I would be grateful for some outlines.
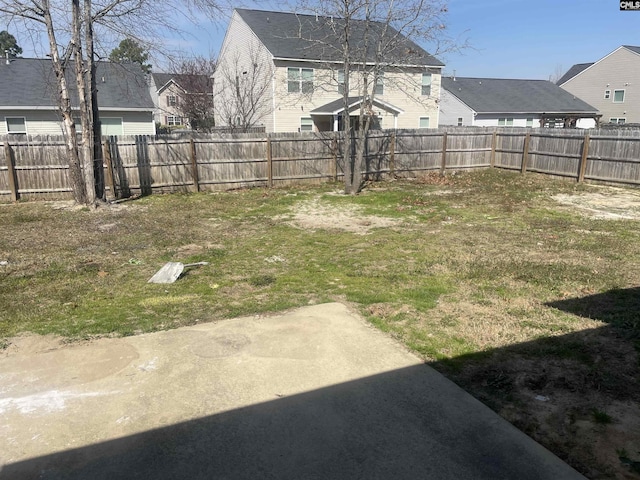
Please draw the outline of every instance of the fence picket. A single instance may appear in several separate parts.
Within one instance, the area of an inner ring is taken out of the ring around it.
[[[105,177],[112,196],[118,198],[137,192],[143,193],[197,190],[217,190],[250,186],[279,186],[303,182],[335,181],[342,176],[343,146],[342,136],[338,132],[308,133],[233,133],[122,137],[104,138]],[[574,179],[640,185],[640,131],[625,132],[570,130],[462,127],[446,129],[372,131],[368,135],[364,171],[370,180],[389,176],[415,176],[424,171],[491,167],[569,177]],[[64,139],[60,137],[14,136],[5,138],[6,167],[0,167],[0,201],[13,201],[21,196],[31,198],[70,197],[70,191]]]

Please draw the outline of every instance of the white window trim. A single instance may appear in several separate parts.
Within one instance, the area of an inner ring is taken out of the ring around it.
[[[430,116],[422,116],[424,117],[419,117],[418,128],[420,129],[431,128],[430,121]],[[429,126],[427,127],[422,127],[421,124],[423,119],[427,119],[428,121]]]
[[[172,107],[178,106],[178,96],[176,95],[168,95],[166,96],[167,106]],[[173,99],[173,103],[172,104],[171,99]]]
[[[626,117],[610,117],[609,122],[609,123],[622,124],[626,124]],[[622,122],[619,121],[622,120]]]
[[[464,122],[464,121],[463,117],[457,117],[457,126],[463,126]]]
[[[377,95],[384,96],[384,72],[379,72],[375,85],[373,86],[374,90],[374,94]],[[378,87],[380,87],[382,91],[380,92],[377,91]]]
[[[342,95],[344,91],[345,83],[345,79],[344,70],[338,70],[336,74],[336,79],[338,87],[337,88],[338,93]],[[341,79],[342,76],[342,81]]]
[[[315,88],[315,69],[306,67],[287,67],[287,93],[300,94],[308,95],[313,93]],[[311,73],[311,92],[304,92],[303,86],[305,82],[303,79],[303,70],[310,71]],[[294,82],[298,82],[298,92],[293,92],[289,90],[289,84]],[[289,72],[293,70],[297,70],[298,74],[298,80],[293,80],[289,78]]]
[[[432,90],[433,75],[430,73],[422,73],[421,76],[421,96],[431,96]],[[428,94],[423,93],[425,85],[424,82],[425,75],[430,77],[430,83],[428,84],[429,90]]]
[[[611,91],[610,89],[606,89],[604,93],[604,99],[610,99],[611,97]]]
[[[181,116],[177,115],[166,115],[166,118],[165,118],[167,126],[183,126],[184,122]],[[169,118],[174,119],[179,119],[180,123],[175,123],[175,121],[172,123],[169,122]]]
[[[20,135],[24,134],[24,135],[28,134],[27,127],[26,117],[20,116],[6,116],[5,119],[5,126],[7,134],[14,135]],[[24,123],[24,132],[9,132],[8,118],[9,119],[22,119]]]
[[[615,103],[624,103],[624,99],[626,95],[626,90],[624,89],[617,89],[613,91],[612,102]],[[616,101],[615,98],[615,93],[620,91],[623,92],[623,96],[622,101]]]
[[[104,117],[100,117],[101,127],[102,129],[102,126],[103,120],[108,119],[118,119],[120,120],[120,124],[122,128],[122,135],[125,135],[124,127],[125,125],[124,118],[122,117],[113,117],[108,116]]]
[[[514,120],[513,118],[503,117],[502,118],[498,118],[498,126],[513,126],[514,122]],[[499,122],[503,121],[504,123],[502,124]]]
[[[526,127],[533,127],[533,118],[526,118],[526,124],[525,122]]]
[[[299,131],[302,132],[313,132],[314,130],[314,123],[312,117],[301,117],[300,120],[300,127]],[[308,120],[310,121],[310,125],[306,125],[311,127],[310,130],[303,129],[303,120]]]

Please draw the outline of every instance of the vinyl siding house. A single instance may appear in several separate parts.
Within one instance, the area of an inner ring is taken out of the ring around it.
[[[194,93],[206,93],[213,96],[212,84],[209,78],[204,75],[170,74],[166,73],[153,73],[151,76],[150,94],[154,105],[154,122],[163,126],[171,128],[182,127],[191,128],[189,119],[183,116],[183,111],[180,107],[184,96],[190,94],[189,88],[197,85],[199,91]]]
[[[631,123],[640,124],[640,46],[622,46],[596,62],[577,64],[571,67],[567,73],[556,83],[563,89],[581,98],[598,109],[602,114],[602,122],[617,124]]]
[[[60,111],[57,104],[57,84],[50,59],[39,59],[17,58],[0,64],[0,134],[63,135]],[[153,122],[153,105],[149,91],[147,80],[137,65],[123,65],[101,62],[97,64],[98,102],[103,135],[155,135],[155,126]],[[73,105],[77,107],[78,103],[73,72],[68,72],[68,83]]]
[[[335,23],[342,20],[327,17],[255,10],[235,9],[220,51],[218,67],[214,76],[214,100],[217,126],[239,124],[245,112],[234,113],[229,107],[235,103],[233,92],[252,84],[253,89],[260,92],[260,100],[255,102],[254,125],[264,125],[267,132],[316,131],[334,131],[342,129],[344,74],[341,57],[337,52],[342,42],[333,32]],[[434,128],[438,126],[441,69],[445,65],[412,42],[401,36],[402,52],[411,54],[383,60],[384,72],[376,84],[376,90],[370,112],[373,121],[372,128]],[[352,120],[357,116],[363,99],[358,96],[358,85],[362,78],[361,73],[352,71],[350,77],[349,110]],[[354,39],[362,35],[364,22],[354,21],[351,32]],[[401,63],[396,58],[406,58]],[[237,108],[247,110],[246,105]]]
[[[496,126],[530,127],[535,128],[541,127],[560,128],[565,127],[592,128],[596,126],[599,116],[597,109],[548,81],[538,80],[503,79],[456,77],[444,77],[442,81],[442,90],[440,106],[440,125],[477,126],[489,127]]]

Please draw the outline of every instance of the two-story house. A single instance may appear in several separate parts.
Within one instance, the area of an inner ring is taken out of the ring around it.
[[[153,73],[151,77],[150,93],[154,104],[154,122],[162,127],[177,128],[193,128],[188,111],[194,108],[193,102],[188,97],[193,96],[213,96],[211,80],[205,75],[187,74]],[[196,100],[201,108],[206,108],[206,100]]]
[[[594,63],[577,64],[571,67],[557,83],[562,88],[597,108],[602,114],[602,122],[615,124],[640,123],[640,47],[624,45]]]
[[[345,79],[341,40],[335,33],[337,18],[255,10],[235,9],[222,45],[214,78],[214,99],[217,125],[241,125],[246,122],[247,115],[251,115],[253,125],[264,125],[267,132],[312,131],[334,131],[342,129]],[[348,94],[349,113],[352,118],[357,117],[363,97],[359,94],[362,78],[362,68],[376,68],[375,92],[368,113],[373,119],[373,128],[434,128],[438,126],[438,104],[442,63],[416,44],[398,34],[395,39],[402,39],[395,51],[381,58],[372,54],[359,64],[355,63],[349,76],[350,90]],[[366,30],[364,21],[351,20],[350,33],[354,42],[361,42]]]

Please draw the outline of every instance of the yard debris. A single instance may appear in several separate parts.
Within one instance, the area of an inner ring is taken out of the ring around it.
[[[536,395],[534,398],[539,401],[544,402],[546,402],[550,400],[551,399],[547,396],[540,395]]]
[[[8,266],[9,264],[9,262],[7,261],[0,261],[0,266]]]
[[[270,263],[284,263],[286,260],[282,257],[277,255],[273,255],[275,256],[268,257],[264,259],[265,262]]]
[[[200,262],[188,264],[184,264],[180,262],[167,262],[164,266],[149,279],[148,283],[154,283],[161,284],[174,283],[181,275],[184,269],[183,268],[210,264],[207,262]]]

